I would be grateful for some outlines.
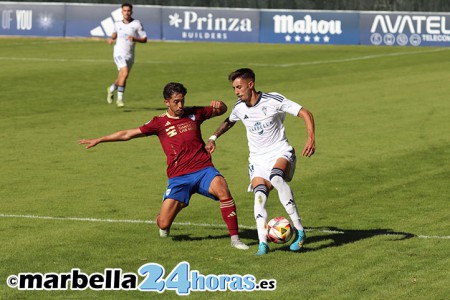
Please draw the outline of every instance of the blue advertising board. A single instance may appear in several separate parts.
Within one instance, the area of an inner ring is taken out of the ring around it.
[[[450,13],[405,13],[371,12],[369,13],[361,13],[361,22],[360,26],[361,30],[361,44],[370,45],[405,46],[450,46]]]
[[[359,12],[323,12],[301,11],[289,11],[285,10],[269,11],[263,10],[261,13],[261,19],[260,42],[265,43],[325,44],[359,44]]]
[[[110,37],[114,28],[114,22],[122,21],[121,5],[110,5],[72,4],[67,4],[66,9],[66,36],[71,37]],[[149,40],[161,40],[161,7],[155,7],[134,5],[132,17],[141,21],[147,34]]]
[[[162,36],[163,40],[203,41],[220,42],[258,42],[259,36],[259,11],[247,9],[220,9],[189,7],[162,7]]]
[[[47,3],[46,5],[29,3],[0,3],[1,22],[0,35],[11,36],[34,36],[57,37],[63,37],[65,34],[65,9],[63,4],[51,4]]]
[[[133,18],[141,20],[149,40],[228,42],[301,44],[364,45],[407,46],[450,46],[450,13],[392,12],[323,11],[242,9],[193,7],[177,7],[133,5]],[[82,37],[95,37],[106,38],[112,34],[115,22],[122,20],[120,4],[35,3],[29,2],[0,2],[0,15],[1,21],[0,36]]]

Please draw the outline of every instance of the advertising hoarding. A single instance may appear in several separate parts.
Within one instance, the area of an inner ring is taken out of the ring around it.
[[[261,11],[261,21],[260,42],[267,43],[310,44],[359,44],[359,12],[323,12],[301,11],[283,11]]]
[[[66,9],[66,36],[71,37],[110,37],[114,28],[114,23],[123,20],[120,5],[95,5],[85,4],[81,5],[71,4],[67,4]],[[132,17],[141,21],[147,34],[149,40],[161,40],[161,8],[157,7],[133,5],[133,12]]]
[[[174,7],[135,5],[133,9],[133,17],[141,21],[150,40],[226,42],[304,44],[358,45],[409,46],[450,46],[450,13],[328,11],[272,10],[188,7]],[[1,20],[0,35],[7,36],[76,37],[109,37],[113,30],[113,23],[122,20],[120,4],[78,4],[62,3],[0,2],[0,16]]]
[[[65,37],[65,6],[62,4],[45,4],[47,5],[28,3],[0,3],[1,22],[0,35],[11,36],[34,36],[57,37]]]
[[[402,13],[380,12],[372,12],[368,13],[361,13],[361,22],[360,26],[361,30],[361,44],[368,45],[405,46],[450,46],[450,13]]]
[[[163,7],[162,12],[162,40],[202,41],[215,42],[258,42],[259,38],[259,18],[260,12],[257,10],[219,9],[188,7],[183,8],[169,7]]]

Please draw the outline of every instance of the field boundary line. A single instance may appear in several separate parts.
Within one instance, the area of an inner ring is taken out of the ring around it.
[[[365,60],[388,57],[399,56],[411,55],[416,54],[431,53],[444,51],[448,51],[450,49],[442,48],[420,51],[400,52],[384,54],[370,55],[366,55],[357,57],[329,60],[319,61],[301,62],[297,63],[281,64],[254,64],[252,65],[263,66],[288,67],[315,65],[323,64],[341,63]]]
[[[400,52],[383,54],[367,55],[340,59],[316,61],[310,61],[294,63],[278,64],[271,64],[255,63],[249,62],[248,65],[267,67],[281,67],[285,68],[288,67],[303,66],[324,64],[341,63],[365,60],[388,57],[403,56],[408,55],[423,54],[446,51],[450,50],[446,48],[436,48],[436,49],[417,51]],[[44,58],[22,57],[0,57],[0,60],[30,61],[47,62],[55,61],[56,62],[73,62],[78,63],[82,62],[89,63],[112,63],[112,59],[78,59],[56,58]],[[149,64],[191,64],[191,62],[163,61],[157,61],[141,60],[136,63]],[[235,64],[233,63],[221,62],[216,64],[226,65]]]
[[[95,222],[106,223],[127,223],[150,224],[156,224],[156,222],[151,220],[138,220],[116,219],[85,218],[83,217],[59,217],[47,216],[27,215],[5,214],[0,214],[0,218],[17,218],[36,219],[45,220],[68,221]],[[174,225],[186,226],[205,227],[226,227],[226,225],[220,224],[199,223],[185,222],[173,222]],[[334,230],[324,229],[305,228],[306,231],[314,231],[326,233],[341,234],[345,234],[345,231]],[[424,239],[450,239],[450,236],[439,236],[413,235],[413,237]],[[240,228],[249,229],[253,229],[257,230],[255,226],[239,225]],[[387,234],[382,234],[387,236],[402,235],[402,233],[385,233]]]

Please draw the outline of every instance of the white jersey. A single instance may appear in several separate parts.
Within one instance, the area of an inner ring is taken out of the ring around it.
[[[147,35],[140,21],[134,19],[129,23],[127,24],[122,21],[116,22],[114,25],[114,31],[117,35],[116,43],[114,47],[114,56],[123,56],[126,58],[132,58],[134,55],[135,46],[136,42],[131,42],[128,37],[131,36],[141,38],[146,37]]]
[[[235,105],[228,119],[232,122],[242,121],[246,129],[250,154],[250,158],[255,158],[259,156],[266,156],[271,153],[279,153],[291,148],[285,135],[285,128],[283,124],[286,113],[297,116],[302,106],[288,99],[282,95],[277,93],[264,93],[260,92],[260,97],[254,106],[248,107],[245,102],[238,100]]]

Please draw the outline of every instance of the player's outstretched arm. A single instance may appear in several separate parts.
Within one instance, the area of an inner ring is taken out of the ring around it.
[[[79,141],[79,144],[83,144],[87,145],[86,149],[92,148],[100,143],[108,142],[123,141],[127,141],[134,138],[146,136],[140,131],[139,127],[134,129],[131,129],[119,131],[103,137],[94,139],[83,139]]]
[[[302,152],[302,156],[310,157],[311,156],[315,153],[315,126],[314,119],[312,113],[305,108],[303,107],[298,114],[298,116],[304,119],[306,125],[307,133],[308,136],[306,144]]]
[[[232,127],[234,126],[235,122],[231,122],[227,117],[219,126],[217,130],[215,132],[208,140],[206,144],[205,148],[209,153],[213,153],[215,151],[216,147],[215,140],[220,136],[226,132]]]
[[[211,100],[210,106],[213,107],[213,113],[212,117],[219,116],[223,114],[227,111],[227,107],[225,103],[221,101],[217,100],[213,100],[212,102]]]

